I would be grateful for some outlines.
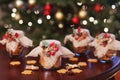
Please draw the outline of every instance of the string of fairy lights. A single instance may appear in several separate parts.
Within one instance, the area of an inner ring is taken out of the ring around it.
[[[99,19],[98,21],[95,17],[89,15],[87,10],[87,6],[85,5],[84,4],[82,1],[79,1],[77,2],[76,3],[77,6],[81,6],[81,8],[76,15],[72,15],[71,13],[68,13],[68,16],[64,16],[64,12],[60,11],[62,10],[55,11],[57,12],[53,15],[55,16],[51,16],[52,9],[50,8],[52,8],[50,3],[48,2],[47,1],[45,7],[44,5],[44,10],[43,15],[47,18],[45,19],[49,20],[50,24],[54,24],[55,20],[54,20],[50,18],[55,17],[58,22],[59,20],[58,27],[62,29],[64,27],[64,23],[62,23],[62,20],[67,17],[69,17],[72,19],[68,21],[70,21],[74,24],[76,24],[81,23],[79,24],[87,26],[89,22],[90,23],[94,23],[92,24],[97,25],[99,23]],[[28,0],[28,2],[22,1],[24,0],[15,0],[14,3],[11,4],[14,5],[11,9],[12,13],[11,14],[11,18],[17,21],[18,21],[19,24],[22,24],[27,23],[28,28],[29,27],[34,26],[34,23],[31,21],[25,22],[25,20],[23,20],[21,14],[20,15],[19,10],[23,10],[22,9],[26,11],[28,14],[28,16],[31,11],[34,12],[35,15],[39,15],[40,14],[40,10],[39,9],[35,10],[31,10],[31,8],[35,7],[37,2],[37,0]],[[120,1],[116,3],[112,5],[111,4],[111,9],[109,13],[112,15],[107,19],[108,18],[105,18],[103,19],[103,23],[111,23],[113,18],[113,14],[118,10],[116,8],[120,6]],[[99,12],[105,8],[104,5],[99,4],[95,4],[94,7],[94,11]],[[43,24],[43,19],[42,17],[38,17],[36,20],[36,22],[39,24],[37,25]],[[106,32],[109,30],[106,26],[104,29],[105,33]],[[24,9],[24,7],[26,4],[27,2],[27,5],[29,9]],[[10,27],[11,25],[6,24],[5,27]],[[96,0],[91,0],[89,1],[93,2]]]

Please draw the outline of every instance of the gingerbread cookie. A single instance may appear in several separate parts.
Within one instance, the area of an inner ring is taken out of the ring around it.
[[[25,70],[22,72],[20,73],[23,74],[27,75],[32,74],[32,70]]]
[[[85,62],[80,62],[79,61],[78,66],[87,66],[87,63]]]
[[[71,64],[67,63],[66,66],[67,64],[66,69],[78,68],[81,67],[76,64]]]
[[[20,65],[22,63],[19,61],[12,61],[11,60],[10,65],[15,66],[16,65]]]
[[[74,73],[79,73],[83,71],[79,69],[78,69],[72,69],[71,71]]]
[[[56,71],[59,73],[64,74],[68,71],[65,69],[61,69]]]
[[[71,61],[78,61],[78,58],[74,57],[68,59]]]
[[[36,60],[29,60],[25,63],[30,64],[36,64]]]
[[[26,65],[26,69],[31,70],[39,70],[39,67],[38,66],[30,65]]]
[[[89,60],[88,58],[88,62],[92,62],[95,63],[99,60],[90,58]]]

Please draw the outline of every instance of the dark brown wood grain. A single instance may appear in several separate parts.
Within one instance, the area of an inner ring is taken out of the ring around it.
[[[120,58],[118,57],[116,57],[109,62],[105,63],[98,62],[96,63],[91,63],[86,60],[89,58],[93,58],[94,56],[92,55],[92,51],[88,51],[90,52],[86,55],[81,55],[77,58],[79,58],[79,61],[75,62],[76,61],[69,61],[69,59],[62,59],[62,64],[61,68],[65,68],[65,64],[68,63],[74,64],[79,62],[82,61],[83,61],[87,62],[87,66],[85,67],[81,67],[79,68],[83,70],[84,71],[78,74],[71,74],[73,75],[65,74],[60,74],[55,71],[57,70],[45,70],[41,68],[37,71],[32,71],[34,72],[30,75],[24,75],[20,73],[24,70],[25,70],[26,62],[28,60],[37,60],[37,64],[34,64],[39,66],[39,57],[34,58],[30,57],[29,58],[25,58],[24,55],[28,53],[28,51],[25,51],[23,57],[16,59],[14,59],[10,58],[8,54],[5,50],[4,46],[1,46],[0,44],[0,80],[106,80],[110,78],[112,76],[118,71],[119,71],[120,67]],[[13,60],[19,60],[21,63],[21,65],[17,66],[12,66],[8,63]]]

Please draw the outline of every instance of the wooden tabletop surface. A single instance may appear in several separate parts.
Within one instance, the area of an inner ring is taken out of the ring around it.
[[[89,54],[85,55],[82,55],[78,56],[79,60],[77,61],[71,61],[68,59],[62,59],[62,67],[60,68],[64,68],[66,63],[75,64],[79,62],[86,62],[87,64],[88,65],[84,67],[80,67],[81,70],[84,70],[80,73],[76,74],[75,73],[71,75],[69,74],[60,74],[55,71],[57,70],[43,70],[41,67],[39,70],[35,71],[33,71],[33,73],[29,75],[25,75],[20,73],[25,70],[26,65],[26,61],[29,60],[34,60],[38,61],[39,59],[39,57],[34,58],[30,57],[31,58],[25,58],[23,54],[23,57],[16,59],[12,59],[9,57],[7,52],[6,52],[4,47],[2,46],[0,46],[0,80],[105,80],[109,78],[115,74],[120,68],[120,58],[118,57],[114,57],[111,61],[106,63],[102,63],[98,61],[97,63],[93,63],[86,61],[90,58],[94,58],[93,57],[92,55],[91,57],[92,51],[89,51]],[[14,60],[17,60],[21,62],[22,63],[18,66],[12,66],[11,67],[10,62]],[[38,62],[37,61],[36,65],[39,66]],[[24,53],[25,54],[28,52]]]

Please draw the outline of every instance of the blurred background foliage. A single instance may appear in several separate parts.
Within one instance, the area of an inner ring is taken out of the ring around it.
[[[5,32],[9,28],[19,29],[24,31],[26,35],[27,36],[33,40],[35,45],[38,45],[40,40],[47,39],[56,39],[61,41],[62,42],[63,42],[65,35],[72,33],[72,27],[76,28],[79,26],[81,26],[81,28],[85,28],[89,29],[92,36],[94,37],[99,33],[104,32],[105,28],[107,28],[109,33],[111,33],[115,34],[117,39],[120,40],[120,0],[0,0],[0,16],[1,14],[0,21],[0,34],[1,38],[2,36]]]

